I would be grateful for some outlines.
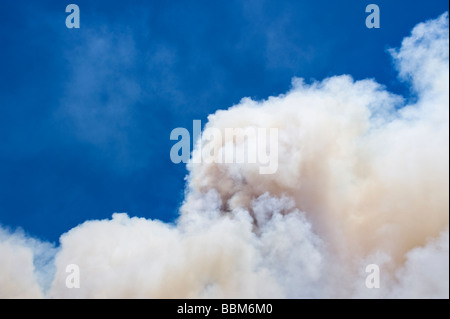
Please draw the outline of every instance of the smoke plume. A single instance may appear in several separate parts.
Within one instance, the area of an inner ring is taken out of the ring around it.
[[[216,128],[224,132],[226,128],[278,128],[278,170],[273,174],[261,175],[257,165],[220,163],[213,161],[188,164],[187,192],[175,225],[115,213],[110,220],[87,221],[62,235],[58,249],[20,234],[0,229],[0,298],[319,298],[449,298],[449,22],[447,13],[436,19],[417,25],[399,48],[390,51],[400,76],[410,87],[413,99],[408,100],[387,91],[385,87],[370,79],[355,81],[348,75],[336,76],[310,84],[299,78],[292,80],[292,88],[285,94],[262,101],[245,98],[237,105],[209,116],[206,128]],[[371,263],[380,267],[380,289],[366,288],[366,267]],[[66,288],[66,267],[74,263],[80,268],[80,289]],[[199,143],[192,156],[199,157]],[[224,152],[228,144],[223,141]]]

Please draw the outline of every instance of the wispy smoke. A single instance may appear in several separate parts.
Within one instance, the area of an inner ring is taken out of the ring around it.
[[[64,234],[54,259],[56,272],[49,270],[48,254],[53,254],[53,247],[0,229],[0,297],[178,298],[205,297],[290,298],[353,297],[394,298],[398,297],[449,298],[449,28],[448,13],[436,19],[419,24],[403,42],[400,49],[391,51],[401,78],[410,84],[415,102],[406,102],[372,80],[355,81],[349,76],[337,76],[307,85],[302,79],[294,79],[292,89],[285,94],[262,101],[243,99],[238,105],[210,116],[206,127],[225,128],[277,127],[279,132],[278,170],[273,175],[260,175],[256,165],[213,163],[190,164],[186,197],[178,223],[172,224],[115,214],[111,220],[88,221]],[[67,264],[77,264],[81,270],[80,289],[68,289],[65,284]],[[380,265],[380,289],[368,289],[365,285],[367,264]]]

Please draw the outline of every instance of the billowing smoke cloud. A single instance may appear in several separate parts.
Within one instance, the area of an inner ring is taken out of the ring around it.
[[[408,82],[415,97],[414,102],[406,102],[372,80],[355,81],[349,76],[337,76],[310,84],[296,78],[289,93],[262,101],[243,99],[238,105],[210,116],[207,126],[224,130],[228,128],[279,128],[278,169],[274,175],[260,175],[258,165],[219,163],[212,161],[189,165],[188,188],[179,219],[176,224],[129,217],[125,214],[114,214],[112,220],[88,221],[64,234],[54,259],[55,271],[51,270],[47,257],[53,247],[0,229],[0,297],[179,298],[209,297],[284,298],[358,297],[379,298],[449,298],[449,46],[448,13],[436,19],[419,24],[403,42],[400,49],[391,51],[401,78]],[[380,289],[366,288],[366,267],[371,263],[380,267]],[[80,289],[66,288],[66,267],[74,263],[80,268]],[[197,148],[192,157],[199,156]]]

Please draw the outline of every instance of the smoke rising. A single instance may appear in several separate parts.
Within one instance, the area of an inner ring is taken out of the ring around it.
[[[178,221],[174,225],[115,213],[111,220],[88,221],[63,234],[57,249],[48,244],[0,229],[0,297],[17,298],[298,298],[449,298],[449,22],[447,13],[438,18],[417,25],[399,48],[390,50],[400,77],[409,84],[415,98],[412,102],[389,92],[381,85],[370,79],[355,81],[347,75],[333,77],[309,84],[302,79],[294,79],[290,90],[285,94],[262,101],[245,98],[237,105],[209,116],[206,128],[213,127],[225,132],[225,128],[278,128],[278,170],[272,175],[260,175],[256,165],[193,161],[188,166],[187,192]],[[365,267],[369,264],[380,265],[381,279],[380,289],[367,289]],[[78,264],[81,272],[80,289],[68,289],[65,284],[67,264]],[[54,256],[54,270],[49,260],[49,255]],[[200,156],[197,146],[192,158]]]

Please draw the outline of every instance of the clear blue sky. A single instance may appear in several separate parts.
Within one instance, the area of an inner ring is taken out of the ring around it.
[[[88,219],[110,218],[113,212],[126,212],[130,215],[172,221],[177,217],[177,210],[183,199],[186,170],[184,164],[175,165],[170,160],[170,149],[174,143],[168,137],[174,127],[185,127],[192,131],[192,120],[199,119],[205,123],[207,115],[230,106],[247,96],[258,99],[286,92],[293,76],[302,77],[309,81],[339,74],[351,74],[355,79],[374,78],[394,92],[408,96],[408,92],[397,79],[386,49],[398,46],[414,25],[448,11],[448,2],[443,0],[415,1],[384,0],[246,1],[134,1],[63,1],[0,1],[0,224],[14,229],[20,227],[33,236],[56,242],[61,234]],[[381,11],[381,28],[368,30],[365,25],[365,6],[370,3],[378,4]],[[81,29],[66,29],[65,6],[75,2],[81,10]]]

